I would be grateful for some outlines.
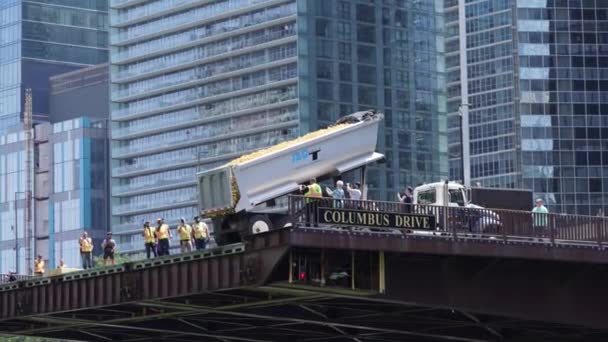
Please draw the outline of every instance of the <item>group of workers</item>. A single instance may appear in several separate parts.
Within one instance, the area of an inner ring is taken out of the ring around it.
[[[337,180],[335,190],[328,187],[324,188],[327,195],[337,200],[349,199],[354,200],[360,200],[362,195],[360,188],[360,184],[361,183],[357,182],[353,185],[346,183],[346,190],[344,187],[344,182],[341,180]],[[300,188],[301,192],[309,199],[307,202],[311,201],[315,198],[323,198],[324,196],[322,187],[318,184],[315,178],[311,178],[308,185],[301,185]]]
[[[158,218],[156,228],[151,227],[149,221],[146,221],[143,226],[143,234],[147,258],[160,256],[169,255],[170,244],[169,242],[173,236],[169,225],[165,223],[163,218]],[[198,250],[202,250],[206,248],[207,243],[209,239],[209,230],[207,225],[197,216],[191,226],[182,216],[179,224],[176,229],[179,239],[181,252],[185,253],[193,251],[194,247]]]
[[[37,256],[34,262],[34,274],[37,276],[43,276],[45,272],[45,269],[46,265],[44,260],[43,260],[41,255],[37,255]],[[56,269],[63,269],[67,268],[67,266],[62,258],[61,260],[60,258],[60,262]],[[13,279],[16,280],[16,278]],[[11,279],[8,280],[11,281]]]
[[[306,225],[309,227],[312,219],[316,227],[316,209],[321,198],[324,198],[324,193],[322,187],[317,182],[316,178],[312,178],[307,185],[305,184],[300,185],[300,192],[305,195],[306,211]],[[327,187],[325,189],[325,193],[334,200],[334,207],[339,208],[343,207],[346,199],[355,200],[360,200],[362,196],[362,193],[360,189],[360,184],[358,181],[353,185],[346,183],[346,190],[344,187],[344,183],[342,180],[338,180],[334,189]]]
[[[94,247],[92,239],[89,237],[87,232],[85,230],[79,240],[80,252],[82,264],[82,268],[85,269],[93,268],[93,253]],[[103,252],[103,265],[106,266],[108,261],[108,259],[113,266],[115,264],[114,257],[115,252],[116,248],[116,242],[112,237],[112,233],[108,232],[106,236],[101,245]]]
[[[154,257],[166,255],[169,255],[170,244],[169,242],[173,235],[169,226],[162,218],[158,218],[156,227],[152,228],[147,220],[143,226],[143,233],[146,255],[148,259],[153,255]],[[176,229],[180,241],[181,253],[193,251],[194,247],[198,250],[205,250],[209,237],[209,230],[207,225],[196,216],[192,225],[188,224],[184,218],[181,218],[180,223]],[[87,232],[84,232],[79,239],[79,246],[83,270],[84,269],[94,268],[93,255],[94,245],[92,239]],[[112,233],[108,232],[101,245],[103,252],[103,266],[107,265],[108,261],[115,266],[115,260],[116,242],[112,237]],[[45,262],[41,255],[38,255],[34,262],[34,274],[40,276],[44,275],[45,271]],[[62,269],[67,267],[62,259],[57,269]]]

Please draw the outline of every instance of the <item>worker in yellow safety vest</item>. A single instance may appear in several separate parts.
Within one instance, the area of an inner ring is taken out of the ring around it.
[[[165,222],[164,224],[164,219],[158,217],[157,222],[156,232],[156,237],[158,241],[158,255],[161,256],[165,255],[169,255],[169,247],[170,249],[169,241],[172,236],[169,226]]]
[[[180,239],[180,243],[181,253],[192,252],[192,227],[187,223],[183,217],[180,220],[180,225],[176,228]]]
[[[193,232],[192,234],[195,241],[196,249],[199,250],[203,250],[206,248],[206,244],[209,237],[208,227],[205,222],[201,222],[198,216],[194,218],[195,222],[193,226]]]
[[[87,232],[85,230],[79,240],[80,252],[82,261],[82,265],[83,269],[87,269],[93,267],[92,253],[94,246],[91,238],[89,237]]]
[[[315,178],[312,178],[310,181],[308,186],[304,185],[301,186],[301,191],[304,193],[306,205],[306,225],[310,227],[310,223],[311,219],[317,226],[315,219],[318,213],[316,213],[319,202],[323,195],[321,186],[317,182]]]
[[[301,188],[306,198],[306,203],[310,203],[314,201],[315,201],[316,198],[322,198],[322,190],[321,186],[317,183],[315,178],[311,178],[309,186],[302,185],[302,187]]]
[[[148,260],[150,258],[151,252],[156,258],[157,256],[156,245],[156,235],[154,231],[150,226],[150,225],[149,221],[145,221],[144,225],[143,226],[143,234],[145,245],[145,249]]]
[[[43,276],[43,275],[45,271],[45,263],[41,255],[38,255],[35,261],[34,267],[34,271],[35,275],[39,276]]]

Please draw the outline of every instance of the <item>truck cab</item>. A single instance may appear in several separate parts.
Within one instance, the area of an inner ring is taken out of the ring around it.
[[[414,198],[413,203],[423,205],[452,206],[466,207],[468,204],[466,190],[463,185],[453,182],[437,182],[435,183],[425,184],[415,188],[413,194]]]
[[[415,188],[413,194],[413,203],[415,205],[415,211],[435,215],[441,229],[446,230],[445,225],[457,225],[461,228],[465,228],[475,233],[487,232],[491,229],[497,230],[502,226],[499,215],[493,211],[471,203],[467,195],[467,189],[462,185],[458,183],[445,181],[421,185]],[[448,207],[448,210],[438,210],[431,206]],[[448,221],[444,220],[445,213],[447,213]]]

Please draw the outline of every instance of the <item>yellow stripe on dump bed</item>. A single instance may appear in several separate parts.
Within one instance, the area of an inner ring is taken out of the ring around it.
[[[345,123],[332,126],[312,132],[300,137],[287,141],[278,144],[267,148],[263,149],[244,155],[229,162],[227,165],[238,165],[249,161],[272,153],[280,150],[288,148],[299,143],[311,140],[317,137],[325,135],[336,131],[342,128],[352,125],[352,123]]]

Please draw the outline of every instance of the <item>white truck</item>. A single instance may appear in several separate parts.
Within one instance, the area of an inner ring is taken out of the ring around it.
[[[358,176],[362,185],[362,199],[366,199],[365,176],[367,166],[385,157],[376,151],[379,123],[384,118],[382,114],[371,111],[353,113],[338,120],[335,125],[271,147],[245,155],[217,168],[198,173],[199,203],[201,214],[212,219],[216,241],[220,244],[239,242],[245,236],[283,227],[287,224],[287,195],[297,192],[301,184],[315,178],[320,181],[349,172],[359,172]]]
[[[450,224],[459,224],[468,226],[471,231],[478,233],[485,232],[491,229],[497,230],[502,226],[499,215],[493,211],[471,203],[470,202],[467,190],[464,186],[458,183],[445,181],[421,185],[415,188],[413,192],[413,202],[415,210],[421,213],[432,213],[437,217],[438,227],[445,225],[442,215],[441,210],[433,210],[433,206],[450,207],[456,208],[448,208],[451,219]],[[459,214],[457,208],[464,208]],[[461,222],[454,222],[455,218]]]

